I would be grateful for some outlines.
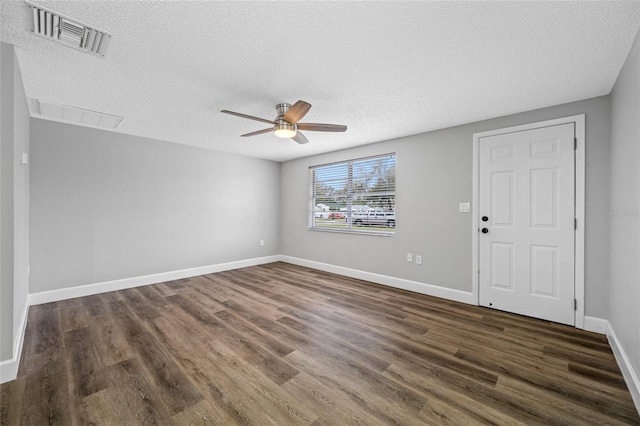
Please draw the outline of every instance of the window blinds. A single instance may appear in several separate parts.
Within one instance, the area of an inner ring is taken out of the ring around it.
[[[319,230],[390,234],[394,234],[395,220],[395,181],[396,157],[394,153],[374,157],[355,159],[342,162],[310,167],[310,229]]]

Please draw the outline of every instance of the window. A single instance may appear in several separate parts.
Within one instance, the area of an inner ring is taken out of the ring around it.
[[[395,153],[374,157],[358,159],[337,163],[310,167],[310,178],[309,229],[336,232],[347,232],[383,235],[394,235],[396,223],[395,212],[395,179],[396,157]]]

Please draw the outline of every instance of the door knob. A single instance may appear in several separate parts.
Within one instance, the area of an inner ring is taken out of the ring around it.
[[[489,232],[488,228],[482,228],[481,232],[485,234]]]
[[[488,217],[487,216],[483,216],[481,220],[484,222],[487,222],[488,221]]]

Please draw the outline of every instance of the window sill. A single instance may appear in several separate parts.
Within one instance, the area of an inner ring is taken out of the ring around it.
[[[360,230],[338,229],[310,227],[308,229],[309,231],[318,232],[332,233],[347,234],[364,235],[384,237],[395,237],[395,231],[376,231]]]

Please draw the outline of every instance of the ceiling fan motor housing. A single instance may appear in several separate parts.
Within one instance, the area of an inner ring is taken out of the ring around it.
[[[284,117],[290,108],[291,108],[291,104],[285,103],[280,103],[275,106],[275,107],[277,111],[277,116],[275,121],[277,122],[279,120],[284,120]]]
[[[278,114],[275,120],[274,131],[276,136],[284,138],[290,138],[295,136],[297,132],[297,126],[295,123],[291,123],[287,122],[284,118],[287,112],[290,108],[292,104],[284,103],[280,103],[275,106]]]

